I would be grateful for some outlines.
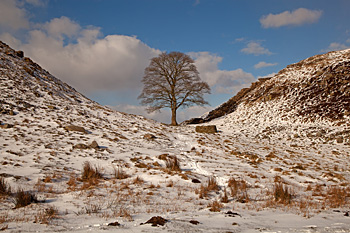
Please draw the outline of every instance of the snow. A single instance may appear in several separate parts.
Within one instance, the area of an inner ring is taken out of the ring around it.
[[[3,47],[0,56],[1,106],[6,109],[13,109],[16,115],[0,114],[1,125],[12,124],[13,128],[0,128],[0,173],[15,192],[19,188],[35,193],[42,203],[33,203],[25,207],[14,209],[13,196],[0,196],[0,228],[7,228],[4,232],[54,232],[58,231],[87,232],[279,232],[350,232],[350,218],[343,215],[350,210],[349,196],[341,206],[332,207],[327,198],[327,189],[333,186],[348,188],[350,175],[349,145],[311,136],[323,129],[329,134],[341,131],[338,126],[322,121],[310,123],[280,119],[274,102],[270,102],[270,110],[265,113],[266,105],[257,105],[250,108],[241,104],[234,113],[208,123],[217,125],[220,132],[216,134],[197,134],[193,126],[172,127],[138,116],[117,112],[88,99],[44,70],[36,68],[33,75],[25,71],[24,67],[32,67],[25,59],[7,55],[3,51],[7,49]],[[293,202],[289,205],[275,203],[272,192],[277,178],[293,190]],[[80,180],[83,166],[86,161],[102,170],[105,178],[90,186]],[[228,182],[231,178],[245,181],[250,201],[242,204],[237,196],[232,196]],[[210,177],[214,177],[219,186],[219,190],[209,192],[207,197],[199,198],[198,192]],[[180,162],[181,171],[169,171],[160,155],[177,156]],[[224,204],[219,212],[210,212],[207,205],[222,198],[226,187],[230,201]],[[45,225],[35,220],[50,207],[57,208],[58,214]],[[154,227],[144,223],[153,216],[161,216],[169,221],[163,226]],[[73,149],[74,145],[81,143],[88,145],[95,140],[101,149]],[[64,130],[66,125],[77,125],[85,128],[86,133]],[[118,179],[113,175],[117,167],[129,176],[124,179]],[[145,134],[155,135],[155,139],[144,139]],[[228,210],[240,215],[233,217],[227,215]],[[121,226],[107,226],[117,221]],[[71,179],[75,180],[76,186],[68,184]],[[190,224],[191,220],[199,221],[198,225]],[[203,183],[193,183],[192,179],[198,179]],[[48,176],[52,180],[44,182]]]

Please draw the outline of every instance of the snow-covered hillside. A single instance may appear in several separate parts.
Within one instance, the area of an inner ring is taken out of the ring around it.
[[[343,124],[327,124],[326,138],[303,135],[314,131],[304,122],[296,122],[301,125],[288,134],[272,119],[261,122],[244,122],[243,108],[238,110],[242,115],[238,120],[227,117],[215,121],[220,133],[212,134],[197,134],[193,126],[172,127],[137,116],[114,111],[88,99],[69,86],[51,75],[20,52],[9,48],[5,43],[0,43],[0,123],[0,230],[11,232],[52,232],[56,231],[97,232],[254,232],[346,232],[350,230],[350,218],[346,216],[350,210],[349,191],[350,168],[348,139],[336,142],[340,134],[334,136],[334,140],[325,140],[328,136],[347,126]],[[20,190],[29,191],[31,204],[19,208],[18,202]],[[155,227],[145,223],[154,216],[160,216],[167,220],[164,225]],[[315,120],[313,128],[316,134],[324,126]],[[86,175],[87,168],[87,161],[92,167]]]

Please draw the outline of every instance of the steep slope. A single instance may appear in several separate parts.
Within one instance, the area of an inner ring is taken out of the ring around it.
[[[188,123],[201,123],[211,121],[218,124],[228,126],[244,131],[259,138],[272,136],[283,137],[304,136],[317,138],[323,141],[332,141],[336,140],[340,143],[348,143],[350,136],[350,50],[342,50],[321,55],[317,55],[288,66],[273,77],[260,80],[248,88],[242,90],[234,97],[216,109],[212,111],[203,119],[194,119]]]
[[[217,123],[220,134],[196,134],[193,126],[171,127],[137,116],[114,111],[87,98],[43,69],[21,53],[0,42],[0,108],[0,229],[12,232],[55,232],[59,231],[96,232],[113,232],[117,231],[134,232],[246,232],[259,231],[302,232],[309,231],[310,225],[320,231],[330,232],[339,230],[348,231],[350,227],[348,219],[343,213],[350,209],[349,188],[350,173],[349,146],[344,143],[318,143],[313,139],[299,137],[275,139],[281,134],[272,134],[272,123],[269,131],[265,128],[264,134],[270,133],[271,138],[255,136],[261,126],[245,125],[228,118],[222,118]],[[281,183],[293,191],[293,201],[283,204],[275,200],[274,188]],[[37,200],[30,198],[33,203],[25,207],[15,208],[21,189],[34,194]],[[144,223],[153,216],[160,216],[169,220],[162,226],[156,228]],[[244,115],[241,103],[232,114],[240,112]],[[95,170],[102,172],[102,178],[92,175]],[[87,161],[93,169],[84,169]],[[3,189],[5,182],[12,190]]]
[[[331,52],[321,55],[317,55],[288,66],[273,77],[271,78],[261,79],[250,87],[242,90],[235,96],[228,101],[209,113],[202,121],[208,121],[234,112],[240,104],[247,106],[261,106],[260,109],[265,107],[267,110],[272,104],[274,111],[278,114],[273,114],[274,118],[278,116],[279,120],[304,121],[312,122],[321,120],[332,121],[348,121],[350,113],[350,50]]]

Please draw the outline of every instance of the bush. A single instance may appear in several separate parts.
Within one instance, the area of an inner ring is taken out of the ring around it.
[[[86,161],[83,166],[82,176],[82,180],[85,181],[90,181],[96,179],[102,179],[103,177],[103,175],[99,168],[95,166],[95,167],[92,166],[90,162]]]
[[[38,203],[38,201],[35,194],[29,193],[31,192],[26,192],[21,189],[19,189],[16,194],[13,201],[15,205],[15,208],[19,208],[24,207],[31,204],[32,203]]]
[[[177,172],[181,171],[180,165],[179,161],[176,156],[172,156],[174,157],[167,157],[166,162],[165,160],[166,164],[166,168],[170,170],[170,171],[174,171]]]
[[[7,183],[3,177],[1,177],[0,180],[0,196],[4,196],[11,195],[11,188]]]
[[[291,203],[292,197],[291,190],[285,185],[280,182],[276,183],[275,182],[274,189],[274,195],[275,201],[283,204],[287,205]]]

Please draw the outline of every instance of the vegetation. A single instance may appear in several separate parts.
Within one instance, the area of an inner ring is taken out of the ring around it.
[[[179,52],[172,52],[170,53],[163,53],[152,59],[149,66],[145,70],[145,75],[143,78],[144,88],[141,94],[138,98],[142,99],[141,104],[149,106],[147,110],[150,112],[158,111],[163,108],[170,108],[172,113],[171,124],[173,125],[177,125],[176,112],[180,107],[188,107],[194,105],[199,105],[201,106],[209,103],[203,99],[203,94],[210,93],[210,86],[205,82],[201,81],[199,74],[193,60],[186,54]]]

